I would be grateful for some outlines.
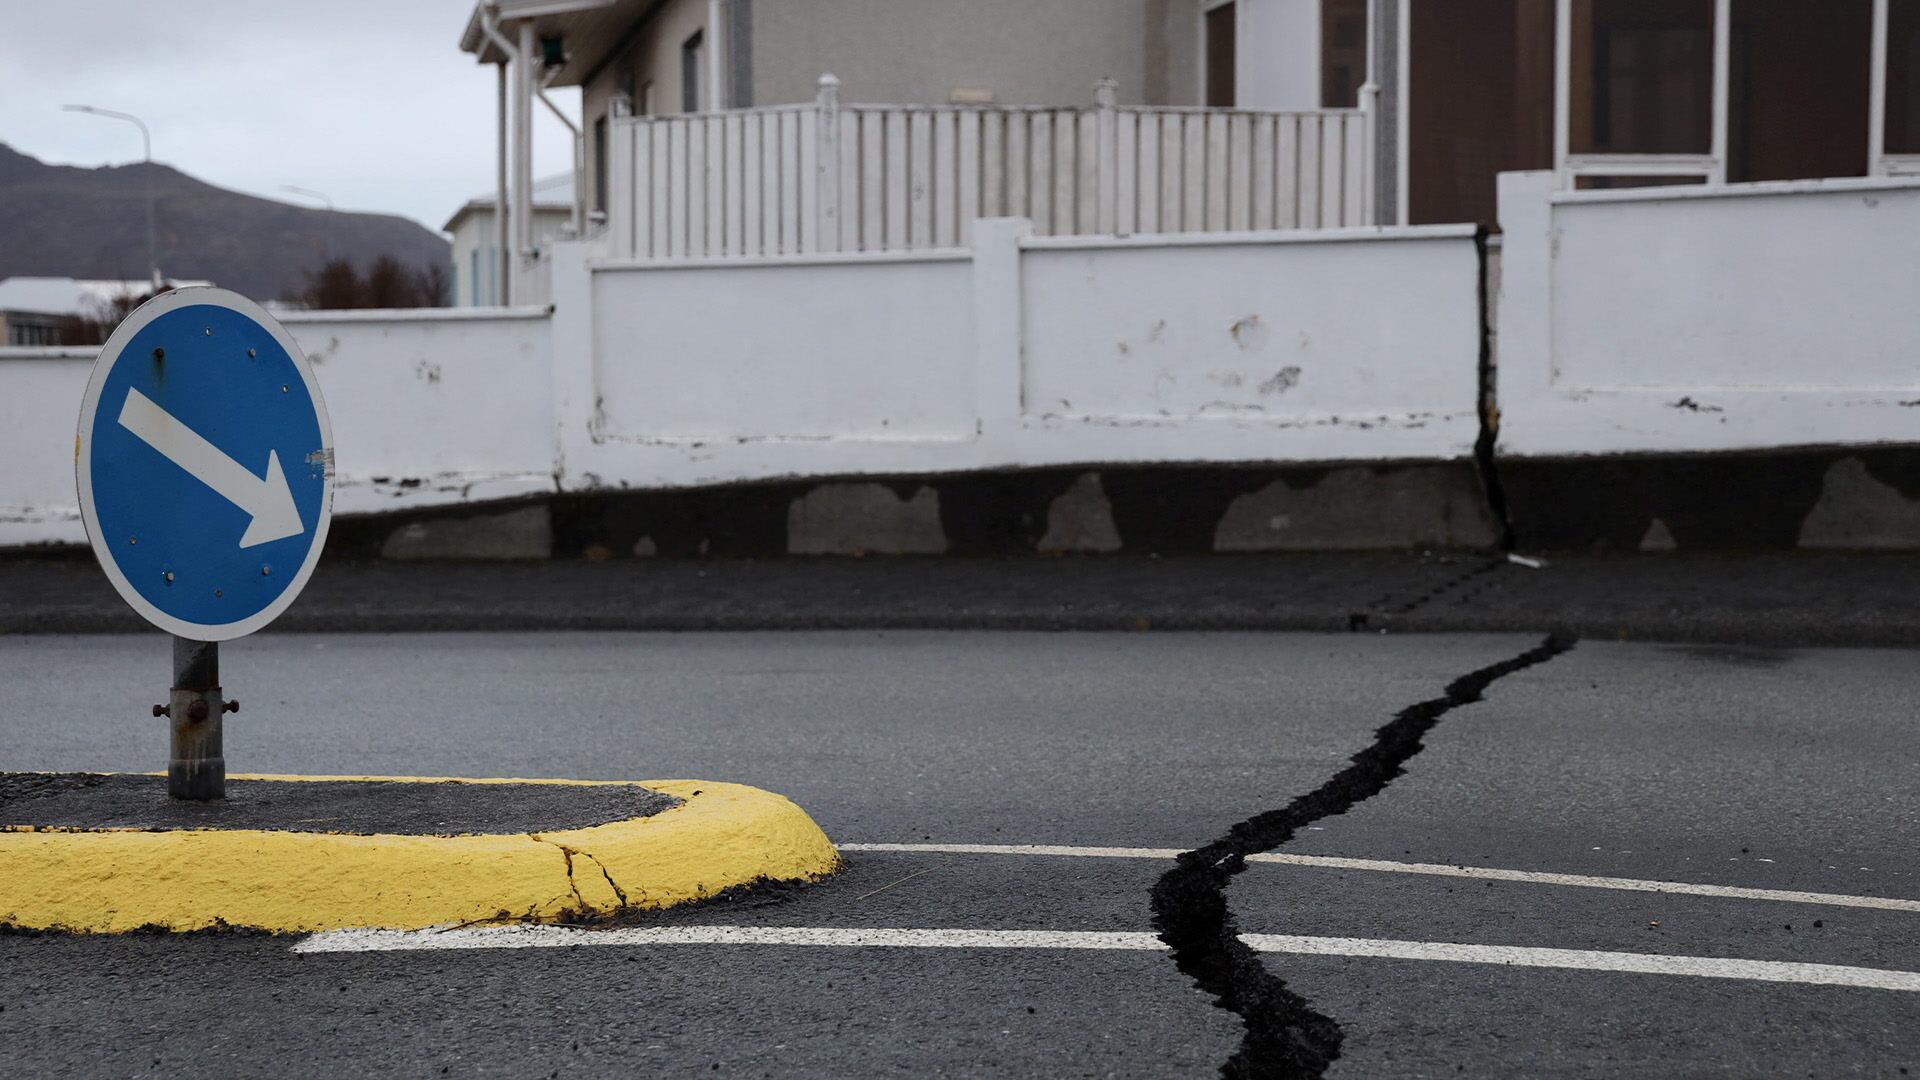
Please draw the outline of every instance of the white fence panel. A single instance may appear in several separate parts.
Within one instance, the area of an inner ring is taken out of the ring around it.
[[[837,83],[823,83],[817,103],[661,118],[614,115],[611,234],[615,257],[664,258],[939,249],[968,244],[975,219],[1005,215],[1028,217],[1042,235],[1100,235],[1358,226],[1372,222],[1367,176],[1368,114],[1357,110],[1302,111],[1118,108],[1110,84],[1101,85],[1093,108],[840,105]]]
[[[1197,236],[1186,240],[1052,238],[1030,242],[1022,260],[1023,400],[1029,415],[1111,447],[1103,452],[1131,459],[1156,441],[1127,435],[1142,427],[1177,427],[1202,440],[1211,425],[1262,432],[1271,447],[1312,445],[1329,455],[1335,446],[1366,446],[1363,456],[1459,457],[1469,455],[1477,430],[1477,386],[1467,370],[1478,352],[1477,259],[1468,230],[1399,230],[1390,240],[1343,232],[1312,241],[1278,234]]]
[[[1916,315],[1913,268],[1920,265],[1920,179],[1857,179],[1556,193],[1550,172],[1503,174],[1498,212],[1503,229],[1497,338],[1502,452],[1546,457],[1633,452],[1676,452],[1920,442],[1920,315]]]
[[[837,252],[740,259],[591,262],[578,250],[562,258],[554,330],[564,487],[672,488],[791,476],[876,475],[1112,462],[1455,460],[1470,457],[1477,434],[1481,330],[1479,252],[1471,227],[1213,234],[1135,238],[1025,235],[1029,221],[981,219],[972,251]],[[753,298],[753,319],[739,318],[741,296]]]

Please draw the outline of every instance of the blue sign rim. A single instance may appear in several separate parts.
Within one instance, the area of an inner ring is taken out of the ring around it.
[[[99,564],[123,600],[149,622],[175,636],[202,641],[224,641],[242,637],[265,627],[287,609],[303,590],[323,550],[331,521],[334,490],[333,438],[324,400],[305,355],[280,323],[253,301],[228,290],[196,285],[170,291],[153,298],[131,313],[116,329],[101,350],[92,371],[80,412],[75,448],[75,474],[82,521]],[[259,324],[285,351],[297,371],[313,405],[325,462],[321,503],[313,538],[300,567],[287,587],[269,604],[245,618],[222,624],[195,624],[164,612],[139,593],[118,564],[113,545],[104,540],[94,500],[91,463],[92,435],[100,398],[111,373],[122,358],[129,342],[152,321],[174,310],[195,305],[210,305],[235,311]]]

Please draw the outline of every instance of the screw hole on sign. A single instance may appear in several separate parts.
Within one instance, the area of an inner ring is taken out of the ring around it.
[[[164,360],[165,356],[165,350],[161,347],[156,347],[153,351],[153,356],[155,360]]]
[[[166,583],[170,585],[175,579],[174,573],[170,571],[165,571],[163,574],[163,578]]]
[[[137,537],[130,537],[128,541],[129,545],[137,545],[138,541]]]
[[[210,325],[204,329],[204,336],[211,336],[212,332]]]
[[[271,568],[270,565],[262,565],[260,572],[262,576],[270,576],[271,572]]]
[[[223,590],[217,588],[214,592],[214,596],[217,598],[223,597]]]
[[[247,356],[254,359],[257,355],[257,350],[251,347],[247,349]]]
[[[282,392],[285,393],[289,392],[289,387],[283,384],[281,388]]]

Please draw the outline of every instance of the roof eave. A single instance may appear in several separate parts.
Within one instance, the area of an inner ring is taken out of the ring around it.
[[[621,0],[480,0],[471,11],[460,40],[461,51],[473,54],[479,63],[500,63],[505,59],[498,46],[484,33],[483,12],[490,7],[496,10],[498,21],[503,24],[517,20],[562,16],[616,5]],[[573,85],[579,77],[574,64],[568,63],[550,85]]]

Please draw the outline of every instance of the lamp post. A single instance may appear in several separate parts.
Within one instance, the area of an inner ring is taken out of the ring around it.
[[[330,261],[332,256],[332,243],[334,231],[334,218],[335,208],[332,199],[323,192],[290,184],[282,184],[280,190],[321,201],[324,205],[327,213],[326,223],[325,246],[323,253],[323,261]]]
[[[79,112],[127,121],[136,125],[142,134],[144,162],[147,167],[143,171],[146,208],[146,226],[150,284],[155,293],[162,287],[162,278],[157,262],[157,249],[155,227],[155,208],[152,187],[152,165],[150,132],[147,125],[138,117],[127,113],[81,104],[70,104],[62,106],[65,111]]]

